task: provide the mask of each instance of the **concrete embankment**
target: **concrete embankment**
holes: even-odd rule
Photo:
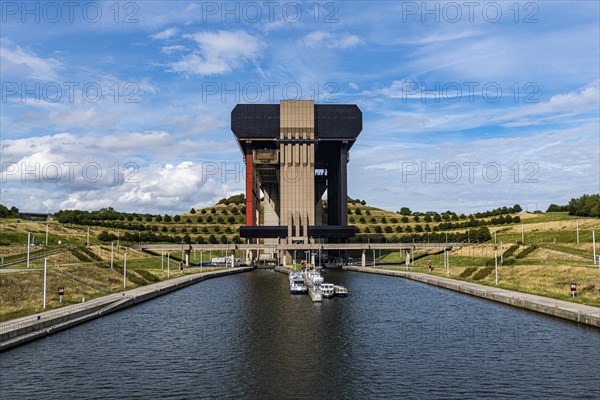
[[[345,270],[401,277],[471,295],[522,308],[600,328],[600,308],[524,293],[462,281],[421,273],[350,266],[344,266]]]
[[[253,267],[239,267],[187,275],[126,291],[105,296],[88,301],[0,323],[0,351],[8,349],[102,316],[188,286],[201,281],[221,276],[251,271]]]

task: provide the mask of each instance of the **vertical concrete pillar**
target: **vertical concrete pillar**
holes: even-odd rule
[[[250,143],[247,143],[246,154],[246,221],[246,226],[254,226],[256,221],[255,218],[255,203],[254,184],[255,186],[254,177],[254,171],[252,149]]]
[[[366,252],[364,249],[362,252],[361,261],[361,265],[362,267],[366,267]]]
[[[280,225],[288,227],[288,243],[295,239],[300,239],[308,243],[308,227],[314,225],[315,216],[314,197],[315,199],[314,173],[314,101],[301,100],[297,101],[280,101],[280,197]]]

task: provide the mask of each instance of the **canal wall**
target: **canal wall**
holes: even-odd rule
[[[0,352],[85,322],[177,290],[211,278],[251,271],[253,267],[238,267],[195,274],[190,274],[126,291],[105,296],[91,300],[0,323]]]
[[[600,308],[524,293],[468,282],[420,273],[395,270],[387,270],[368,267],[344,266],[344,270],[400,277],[471,295],[520,308],[537,312],[565,319],[600,328]]]

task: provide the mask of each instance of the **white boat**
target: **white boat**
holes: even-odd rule
[[[291,272],[289,276],[290,292],[292,294],[303,294],[308,292],[308,288],[305,283],[304,279],[301,274],[300,274],[296,272]]]
[[[306,272],[308,278],[314,285],[318,285],[323,283],[324,282],[324,278],[322,276],[318,271],[314,270],[310,270]]]
[[[348,296],[348,291],[346,287],[339,285],[334,285],[334,292],[336,296],[344,296],[342,297]]]
[[[323,283],[320,285],[320,289],[323,297],[328,298],[329,298],[333,297],[335,293],[334,290],[334,285],[331,283]]]

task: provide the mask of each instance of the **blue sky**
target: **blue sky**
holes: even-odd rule
[[[572,197],[600,191],[600,31],[600,14],[598,1],[494,2],[394,2],[390,1],[290,2],[243,2],[141,1],[111,2],[2,2],[1,9],[1,50],[2,110],[0,114],[1,148],[1,203],[29,211],[54,211],[67,208],[96,209],[109,206],[125,211],[172,213],[210,205],[219,198],[244,191],[243,160],[229,127],[230,112],[236,103],[266,103],[305,97],[323,103],[357,103],[363,112],[363,131],[351,151],[349,170],[349,195],[386,209],[479,211],[516,203],[531,209],[544,209],[551,203],[565,204]]]

